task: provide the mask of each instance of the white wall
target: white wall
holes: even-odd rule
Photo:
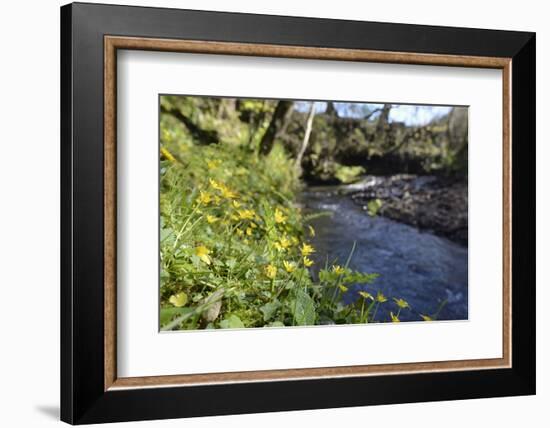
[[[0,14],[1,50],[0,83],[0,189],[3,203],[0,207],[0,347],[0,419],[6,427],[34,427],[53,426],[58,423],[59,366],[59,268],[59,6],[63,3],[57,0],[28,1],[3,1]],[[545,219],[550,218],[550,206],[545,185],[550,184],[550,170],[543,160],[550,158],[549,131],[543,128],[550,111],[543,98],[549,95],[549,71],[550,34],[543,2],[534,0],[481,2],[477,0],[464,0],[455,2],[395,0],[388,2],[363,2],[350,0],[299,2],[295,0],[280,0],[269,2],[237,0],[149,0],[124,2],[128,4],[349,19],[537,31],[538,79],[538,171],[537,238],[538,256],[538,395],[534,397],[510,398],[267,414],[141,423],[142,426],[232,427],[329,426],[339,425],[424,427],[438,425],[446,428],[490,425],[505,428],[548,419],[542,406],[550,400],[550,370],[544,362],[549,356],[548,312],[544,304],[550,297],[547,285],[550,280],[549,247],[550,229]]]

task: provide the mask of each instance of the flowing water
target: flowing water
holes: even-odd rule
[[[434,235],[380,216],[371,217],[347,196],[339,194],[329,187],[323,188],[309,188],[302,194],[302,202],[306,213],[324,213],[328,214],[311,220],[310,224],[316,229],[316,236],[312,238],[316,251],[314,260],[317,268],[324,266],[328,256],[329,265],[336,259],[338,264],[344,265],[355,240],[356,246],[349,267],[358,271],[381,274],[374,283],[363,287],[370,293],[380,290],[387,296],[405,299],[412,308],[403,310],[400,316],[401,320],[419,320],[419,313],[431,315],[436,312],[441,302],[447,301],[437,319],[446,320],[463,320],[468,318],[468,252],[467,248],[440,237]],[[354,287],[346,294],[349,302],[357,297],[358,287]],[[387,320],[389,312],[380,310],[378,320]],[[388,311],[397,309],[394,304],[387,304]]]

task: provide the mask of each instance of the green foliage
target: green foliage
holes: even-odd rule
[[[310,257],[315,250],[308,239],[314,232],[309,229],[300,209],[294,202],[301,186],[293,162],[280,144],[276,144],[268,156],[259,156],[255,145],[269,120],[270,104],[254,102],[244,103],[238,108],[256,116],[243,125],[241,114],[228,101],[191,97],[162,97],[161,102],[168,108],[177,107],[203,129],[216,131],[221,140],[216,144],[204,145],[194,139],[183,125],[167,114],[161,114],[160,209],[160,324],[162,330],[177,330],[209,328],[277,327],[299,325],[361,323],[374,321],[378,307],[385,304],[395,307],[395,303],[361,297],[349,304],[344,303],[344,297],[355,285],[370,286],[378,275],[352,271],[348,266],[330,265],[320,269],[316,281],[310,271],[313,261]],[[249,123],[259,123],[252,135]],[[343,174],[350,178],[356,170],[348,170]]]
[[[314,325],[316,320],[316,314],[315,303],[308,293],[299,288],[295,290],[295,295],[294,299],[291,304],[294,307],[292,312],[294,319],[294,325]]]
[[[367,211],[370,216],[376,216],[383,204],[382,200],[378,199],[371,199],[367,204]]]
[[[365,173],[365,169],[360,166],[348,166],[338,165],[336,168],[335,176],[340,182],[345,184],[352,183],[358,180],[361,175]]]
[[[239,317],[233,314],[232,314],[220,322],[220,327],[223,328],[237,329],[238,328],[244,328],[245,326]]]

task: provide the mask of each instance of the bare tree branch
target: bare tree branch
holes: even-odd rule
[[[296,159],[296,166],[301,168],[301,162],[307,148],[312,130],[313,120],[314,119],[316,103],[312,102],[308,115],[306,124],[306,128],[303,141],[299,152]]]

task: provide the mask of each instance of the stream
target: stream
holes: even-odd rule
[[[403,309],[400,315],[401,321],[420,320],[419,313],[433,315],[442,301],[448,301],[438,315],[438,320],[463,320],[468,318],[468,248],[449,240],[381,216],[370,216],[351,200],[350,196],[339,194],[331,186],[307,188],[303,193],[301,200],[306,214],[319,213],[328,214],[313,219],[309,222],[317,232],[312,240],[317,252],[312,255],[317,270],[325,265],[328,255],[328,263],[344,265],[355,240],[356,246],[349,268],[357,271],[381,274],[374,282],[362,287],[372,293],[380,290],[388,297],[404,298],[413,309]],[[386,303],[387,310],[380,310],[377,319],[387,321],[389,310],[396,311],[395,304]],[[356,299],[360,287],[355,285],[346,295],[348,303]]]

